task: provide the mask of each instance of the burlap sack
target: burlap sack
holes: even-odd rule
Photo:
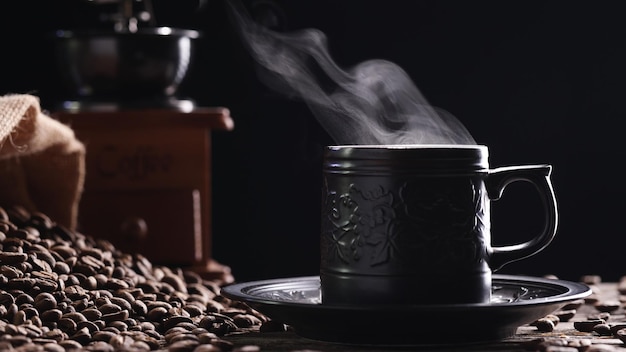
[[[46,214],[56,222],[73,230],[76,228],[79,202],[83,188],[85,172],[85,146],[76,138],[72,129],[42,112],[38,98],[28,94],[0,95],[0,206],[8,207],[18,205],[29,211],[38,211]]]

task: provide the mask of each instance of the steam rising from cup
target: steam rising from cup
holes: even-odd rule
[[[333,60],[329,53],[326,35],[317,29],[308,29],[287,33],[276,32],[256,23],[240,8],[230,2],[230,12],[244,44],[258,65],[259,78],[268,87],[286,96],[303,100],[323,127],[337,144],[366,144],[371,145],[394,144],[476,144],[472,136],[454,116],[430,105],[405,71],[393,62],[378,59],[365,61],[347,70],[340,68]]]

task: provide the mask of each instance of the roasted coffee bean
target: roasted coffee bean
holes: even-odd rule
[[[181,334],[190,332],[191,331],[183,327],[175,326],[173,327],[168,329],[164,332],[164,336],[171,336],[169,337],[179,334]]]
[[[83,314],[79,312],[71,312],[63,315],[61,319],[70,319],[76,323],[77,324],[80,322],[87,321],[87,320]]]
[[[90,321],[92,321],[99,320],[102,316],[102,312],[99,310],[95,308],[88,308],[81,311],[81,312],[86,319]]]
[[[20,310],[20,312],[24,313],[25,318],[26,320],[30,320],[34,318],[39,316],[39,312],[36,308],[32,307],[25,307]]]
[[[66,295],[66,296],[72,300],[78,300],[84,298],[89,298],[89,295],[85,289],[79,286],[79,282],[75,284],[67,287],[64,291]]]
[[[178,341],[188,340],[193,341],[196,345],[199,344],[199,340],[197,336],[189,332],[185,333],[174,334],[173,336],[165,336],[166,341],[170,344],[172,344]]]
[[[111,298],[111,302],[119,305],[126,309],[130,310],[131,309],[131,305],[136,299],[134,295],[128,290],[124,289],[125,290],[119,290],[114,292],[113,296]]]
[[[19,311],[13,316],[12,323],[16,325],[20,325],[25,323],[27,319],[25,314],[24,311]]]
[[[197,325],[193,323],[185,322],[181,322],[177,324],[176,323],[175,327],[183,328],[184,329],[191,332],[196,329],[197,329]]]
[[[212,300],[208,302],[207,303],[207,312],[211,312],[218,313],[224,310],[225,308],[225,306],[221,303]]]
[[[72,306],[68,302],[64,301],[57,303],[57,309],[61,310],[64,313],[74,312],[75,311]]]
[[[209,332],[204,332],[197,335],[199,343],[204,344],[209,344],[213,341],[219,338],[218,337],[216,334]]]
[[[18,306],[14,303],[7,307],[6,319],[7,318],[8,320],[12,320],[15,315],[19,310]]]
[[[147,312],[147,316],[150,321],[157,322],[161,322],[167,316],[168,312],[167,308],[161,307],[156,307]]]
[[[34,211],[30,213],[29,219],[27,223],[28,226],[32,226],[41,231],[48,230],[53,227],[54,223],[46,214],[40,212]]]
[[[108,304],[110,304],[110,297],[101,294],[99,290],[98,297],[97,296],[94,300],[94,303],[96,307],[99,307]]]
[[[199,345],[192,351],[197,352],[222,352],[222,349],[216,346],[209,344],[202,344],[200,345]],[[236,349],[232,351],[235,352],[239,351]],[[240,351],[238,352],[242,352],[244,351]]]
[[[145,303],[156,301],[156,294],[152,293],[148,293],[142,292],[136,298],[136,299],[141,300]]]
[[[92,321],[98,328],[100,330],[102,330],[106,328],[106,322],[103,322],[105,321],[98,319],[100,320],[96,320]]]
[[[187,289],[186,284],[183,278],[177,275],[170,274],[166,274],[161,280],[163,282],[169,284],[173,288],[172,292],[181,292],[186,294],[187,293]]]
[[[154,329],[152,330],[144,330],[143,332],[148,336],[154,338],[158,340],[162,338],[161,334]]]
[[[89,351],[96,352],[115,352],[115,348],[106,342],[100,341],[96,341],[91,343],[90,343],[88,347]]]
[[[98,273],[97,272],[93,267],[92,267],[88,265],[78,262],[74,264],[73,268],[73,272],[82,274],[86,276],[92,276]]]
[[[169,311],[173,307],[170,303],[162,301],[154,300],[156,301],[150,301],[146,302],[146,307],[147,305],[148,310],[151,310],[158,307],[164,308]]]
[[[147,344],[150,350],[155,350],[159,349],[160,345],[160,340],[150,336],[143,334],[144,335],[135,338],[135,341],[143,342],[143,343]]]
[[[167,330],[181,323],[193,323],[192,319],[188,317],[177,315],[179,316],[172,316],[164,320],[163,325],[163,329]]]
[[[82,280],[79,281],[82,283],[80,283],[82,287],[87,289],[90,290],[96,290],[98,287],[98,283],[96,279],[93,275],[91,275],[86,277]]]
[[[128,326],[125,322],[117,320],[115,320],[107,323],[107,327],[113,328],[120,332],[126,331],[128,330]]]
[[[41,320],[45,322],[57,322],[62,317],[63,313],[61,310],[57,309],[52,309],[44,311],[41,314]]]
[[[69,266],[72,271],[77,261],[77,257],[70,257],[64,260],[64,262]],[[78,281],[75,277],[76,282],[78,282]],[[76,274],[78,274],[77,272]]]
[[[29,295],[25,293],[21,293],[17,295],[16,294],[14,303],[18,305],[19,306],[25,304],[32,304],[34,303],[34,299]]]
[[[52,292],[58,288],[60,284],[56,281],[45,278],[35,278],[34,287],[37,288],[42,291],[47,292]]]
[[[47,248],[49,254],[55,259],[57,263],[60,262],[64,262],[65,259],[59,254],[58,253],[51,250],[51,247],[55,245],[57,243],[51,240],[42,240],[41,244]],[[52,242],[47,242],[50,241]]]
[[[107,280],[108,282],[108,277],[105,275],[101,273],[98,273],[93,276],[96,282],[96,285],[97,289],[102,289],[105,287]]]
[[[98,310],[104,314],[116,313],[122,310],[122,309],[119,305],[112,303],[105,303],[103,304],[98,306]],[[110,302],[110,299],[107,298],[107,302]]]
[[[599,301],[594,304],[594,308],[599,311],[602,312],[612,313],[619,309],[621,307],[621,303],[618,301]]]
[[[138,324],[138,322],[136,319],[132,318],[128,317],[130,318],[125,319],[123,322],[127,325],[129,329],[134,328],[136,328]]]
[[[185,310],[180,307],[174,306],[168,310],[168,314],[172,316],[179,316],[190,317],[190,316]]]
[[[24,273],[20,270],[13,266],[9,265],[4,265],[0,266],[0,273],[9,279],[20,278],[24,276]]]
[[[197,341],[189,340],[183,340],[175,342],[169,346],[168,347],[168,351],[171,352],[192,352],[198,346],[198,342]]]
[[[14,296],[9,293],[4,291],[0,291],[0,304],[5,306],[6,307],[10,306],[10,305],[15,303],[15,299]]]
[[[72,271],[71,270],[69,266],[67,263],[61,261],[57,261],[54,266],[53,269],[54,272],[58,274],[68,274]]]
[[[238,314],[233,317],[233,320],[237,327],[246,328],[261,324],[260,320],[254,316],[250,314]]]
[[[87,327],[83,327],[83,328],[77,330],[70,338],[71,339],[78,342],[83,346],[88,344],[91,340],[92,339],[91,334]]]
[[[613,334],[609,325],[605,323],[603,324],[599,324],[594,326],[593,328],[593,332],[594,332],[601,336],[612,336]]]
[[[62,340],[66,335],[64,332],[59,329],[51,329],[50,331],[46,332],[43,333],[43,337],[46,338],[52,339],[58,342]]]
[[[140,300],[136,300],[131,304],[132,308],[132,311],[136,314],[142,316],[143,316],[147,315],[148,311],[146,304],[142,301]]]
[[[602,319],[592,319],[594,320],[575,321],[573,325],[576,330],[583,332],[592,332],[594,327],[597,325],[606,323],[606,321]]]
[[[71,246],[65,245],[57,245],[50,248],[50,251],[55,253],[65,260],[69,258],[76,257],[77,253],[75,249],[74,250]]]
[[[194,317],[202,315],[206,310],[205,308],[199,305],[195,304],[188,304],[183,307],[183,309],[192,317]]]
[[[63,340],[58,342],[58,346],[59,345],[65,349],[66,351],[71,350],[79,350],[83,348],[83,347],[79,342],[69,339],[65,339]]]
[[[62,318],[58,320],[57,325],[63,332],[65,332],[70,335],[76,332],[77,324],[73,319],[67,318],[63,318],[62,316]]]
[[[264,322],[263,322],[260,327],[260,332],[283,332],[287,330],[287,325],[283,323],[276,320],[268,320]]]
[[[120,335],[116,335],[108,342],[117,350],[124,350],[129,348],[134,342],[134,341],[131,337],[127,336]]]
[[[59,345],[56,343],[47,343],[43,345],[44,349],[45,352],[66,352],[65,348],[63,346]]]
[[[542,318],[548,320],[552,322],[554,326],[558,325],[559,321],[560,323],[560,318],[557,316],[553,314],[549,314]]]
[[[39,328],[43,327],[43,322],[42,322],[40,317],[39,316],[35,316],[35,317],[30,318],[31,323],[35,326],[39,327]]]
[[[111,292],[111,291],[104,289],[100,289],[95,292],[94,293],[93,291],[94,295],[97,293],[97,296],[94,296],[97,300],[99,298],[104,298],[104,299],[108,298],[109,300],[104,302],[106,303],[110,303],[110,299],[111,297],[112,299],[113,295]]]
[[[104,314],[103,314],[101,318],[102,320],[108,323],[113,322],[118,322],[126,320],[129,316],[129,312],[126,310],[122,310],[120,311],[112,313]]]
[[[35,325],[26,323],[28,324],[23,324],[24,330],[25,328],[26,333],[25,335],[31,338],[39,337],[41,336],[43,332],[41,328]]]
[[[155,330],[155,325],[151,322],[147,321],[143,321],[138,324],[141,330],[142,331],[151,330]]]
[[[41,248],[37,247],[36,251],[32,252],[36,254],[37,259],[39,259],[45,261],[48,265],[46,269],[50,269],[55,267],[57,261],[55,257],[46,249],[40,246]]]
[[[191,284],[187,286],[188,292],[190,294],[195,294],[201,296],[205,300],[209,300],[213,299],[216,295],[212,290],[205,286],[200,283],[195,283],[197,284]]]
[[[90,321],[84,321],[77,323],[77,330],[84,329],[82,328],[87,328],[90,333],[93,333],[99,331],[100,329],[94,322]]]
[[[21,335],[25,335],[26,333],[25,329],[22,327],[14,324],[10,324],[10,323],[5,325],[5,331],[7,334],[14,335],[20,334]]]
[[[89,304],[91,304],[89,300],[85,298],[77,300],[76,300],[71,303],[71,306],[75,309],[73,310],[81,312],[86,309],[91,305]]]
[[[113,278],[109,278],[109,279],[105,285],[105,289],[106,288],[113,290],[126,289],[130,286],[129,285],[126,281],[119,279]]]
[[[29,257],[28,262],[31,266],[33,272],[41,271],[44,272],[48,272],[52,271],[50,266],[47,262],[37,258],[36,255],[32,254]]]
[[[568,321],[573,318],[576,314],[576,309],[571,309],[567,310],[559,310],[551,314],[557,315],[555,316],[559,317],[559,321]]]
[[[108,343],[116,334],[112,332],[108,331],[99,331],[94,333],[93,332],[92,339],[98,341],[103,341]]]

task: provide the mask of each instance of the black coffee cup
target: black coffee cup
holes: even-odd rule
[[[508,263],[529,257],[544,249],[556,235],[558,214],[556,201],[550,178],[551,165],[535,165],[489,168],[487,147],[479,145],[356,145],[328,147],[325,152],[323,167],[324,184],[322,209],[320,275],[323,304],[342,305],[402,304],[461,304],[490,302],[492,273]],[[516,245],[497,247],[491,246],[490,203],[500,198],[507,185],[517,181],[531,182],[539,193],[545,212],[545,225],[542,231],[530,240]]]

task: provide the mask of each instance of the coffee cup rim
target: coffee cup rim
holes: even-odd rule
[[[475,144],[384,144],[380,145],[364,144],[362,145],[358,144],[353,145],[329,145],[328,148],[331,149],[345,149],[349,148],[360,149],[487,149],[487,146],[483,145]]]

